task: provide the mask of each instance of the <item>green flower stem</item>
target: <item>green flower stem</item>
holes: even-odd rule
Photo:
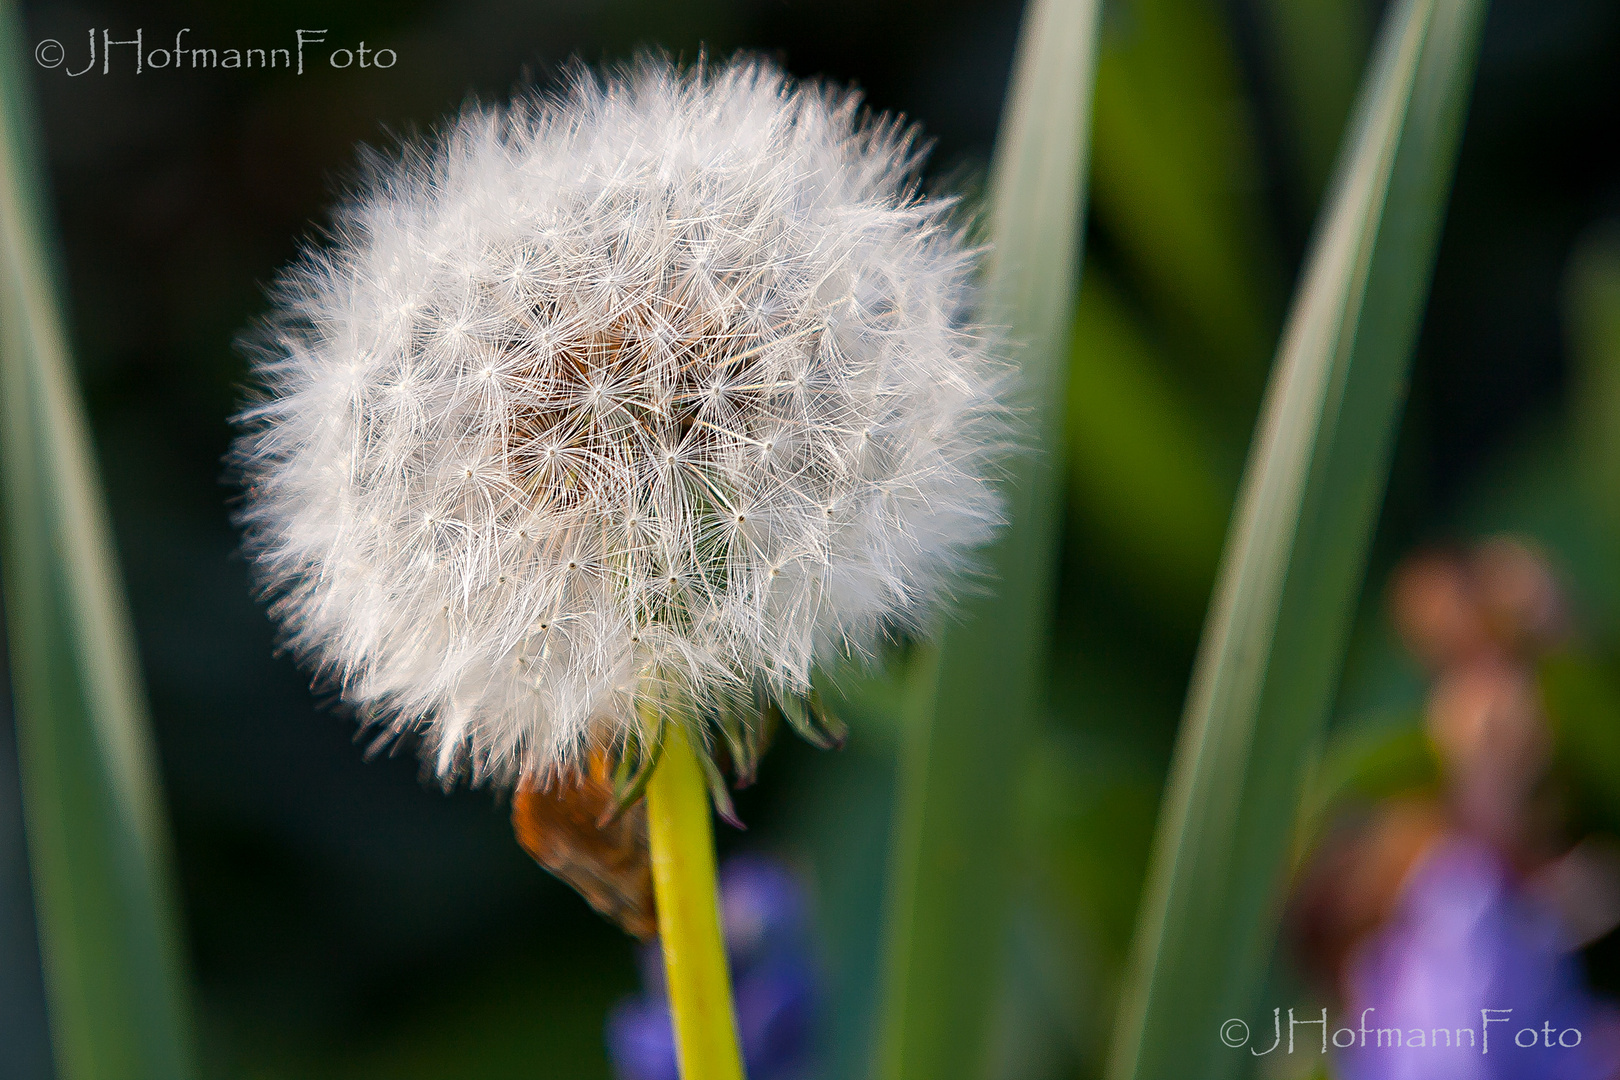
[[[744,1075],[718,909],[715,859],[708,788],[700,764],[680,724],[666,724],[661,759],[648,782],[647,795],[651,855],[659,928],[681,1075],[686,1080],[742,1080]]]

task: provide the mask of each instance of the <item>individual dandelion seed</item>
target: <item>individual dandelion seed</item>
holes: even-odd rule
[[[793,80],[757,59],[686,70],[650,57],[602,78],[578,68],[564,92],[469,109],[436,138],[370,161],[322,245],[310,247],[281,278],[252,354],[258,390],[233,455],[247,486],[239,513],[259,578],[288,646],[385,735],[416,731],[441,777],[536,783],[579,770],[593,753],[651,761],[661,724],[678,721],[705,759],[721,744],[756,746],[762,708],[803,719],[814,666],[845,654],[868,655],[894,627],[921,627],[1000,514],[988,473],[1005,439],[1004,369],[990,336],[969,322],[976,257],[947,200],[924,198],[915,182],[921,151],[900,121],[864,114],[854,94]]]
[[[773,710],[814,737],[812,669],[835,656],[869,654],[888,630],[922,624],[1001,512],[988,472],[1005,436],[1004,370],[989,336],[969,323],[976,258],[947,201],[923,198],[914,179],[921,154],[899,121],[864,116],[854,95],[792,80],[758,60],[684,70],[652,57],[602,79],[580,68],[565,93],[468,111],[440,137],[373,162],[324,246],[309,249],[281,280],[253,362],[260,389],[234,454],[248,487],[240,512],[254,561],[288,644],[384,735],[417,732],[440,777],[519,783],[513,816],[523,846],[631,931],[646,933],[649,877],[681,1069],[687,1080],[741,1080],[743,1068],[717,911],[709,797],[728,803],[715,757],[723,745],[740,775],[750,775]],[[634,820],[592,830],[593,811],[628,809]]]

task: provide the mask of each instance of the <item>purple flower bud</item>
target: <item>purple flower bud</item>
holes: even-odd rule
[[[738,1028],[749,1076],[759,1080],[774,1078],[785,1080],[798,1074],[809,1059],[812,1048],[817,990],[813,969],[801,956],[784,956],[767,966],[744,975],[735,987]]]
[[[622,1080],[679,1080],[674,1034],[667,1002],[660,997],[633,997],[621,1001],[609,1014],[606,1030],[607,1043],[616,1074]]]
[[[1336,1035],[1343,1080],[1611,1080],[1616,1074],[1614,1018],[1608,1009],[1587,993],[1557,917],[1519,889],[1494,851],[1473,840],[1451,839],[1426,856],[1407,881],[1393,917],[1352,957],[1347,976],[1350,1013]]]
[[[734,967],[745,967],[776,951],[800,949],[806,927],[806,902],[800,883],[788,869],[779,863],[761,856],[741,855],[728,859],[720,873],[722,916],[728,953]]]

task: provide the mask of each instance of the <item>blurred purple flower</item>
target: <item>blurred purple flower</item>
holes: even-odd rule
[[[1405,885],[1393,917],[1352,957],[1347,974],[1350,1013],[1338,1035],[1350,1045],[1339,1043],[1342,1080],[1611,1080],[1618,1075],[1613,1012],[1584,990],[1578,963],[1567,948],[1565,931],[1553,913],[1516,888],[1507,868],[1492,850],[1476,841],[1453,837],[1426,856]]]
[[[817,976],[808,934],[807,904],[804,890],[790,870],[773,860],[756,855],[729,858],[720,871],[721,908],[731,969],[739,1035],[750,1080],[796,1080],[806,1073],[811,1055],[818,993]],[[619,1080],[680,1080],[659,951],[653,945],[642,952],[643,994],[623,1001],[608,1015],[607,1045]]]
[[[806,897],[799,881],[782,863],[762,856],[740,855],[727,860],[720,873],[721,906],[728,951],[734,966],[747,967],[775,955],[800,955],[804,949],[808,926]]]

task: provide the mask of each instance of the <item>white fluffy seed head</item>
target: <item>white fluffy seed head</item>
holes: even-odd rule
[[[1005,439],[1004,368],[986,334],[968,323],[976,259],[945,203],[918,195],[913,136],[893,119],[864,117],[853,94],[797,83],[759,60],[684,71],[651,58],[603,79],[579,70],[564,94],[469,110],[439,138],[374,164],[323,247],[309,250],[283,277],[253,359],[259,388],[234,454],[247,488],[240,512],[253,558],[287,642],[369,720],[393,732],[420,731],[442,777],[541,778],[637,739],[649,701],[688,719],[809,692],[812,666],[841,654],[867,654],[892,627],[920,625],[997,521],[1001,505],[987,474]]]

